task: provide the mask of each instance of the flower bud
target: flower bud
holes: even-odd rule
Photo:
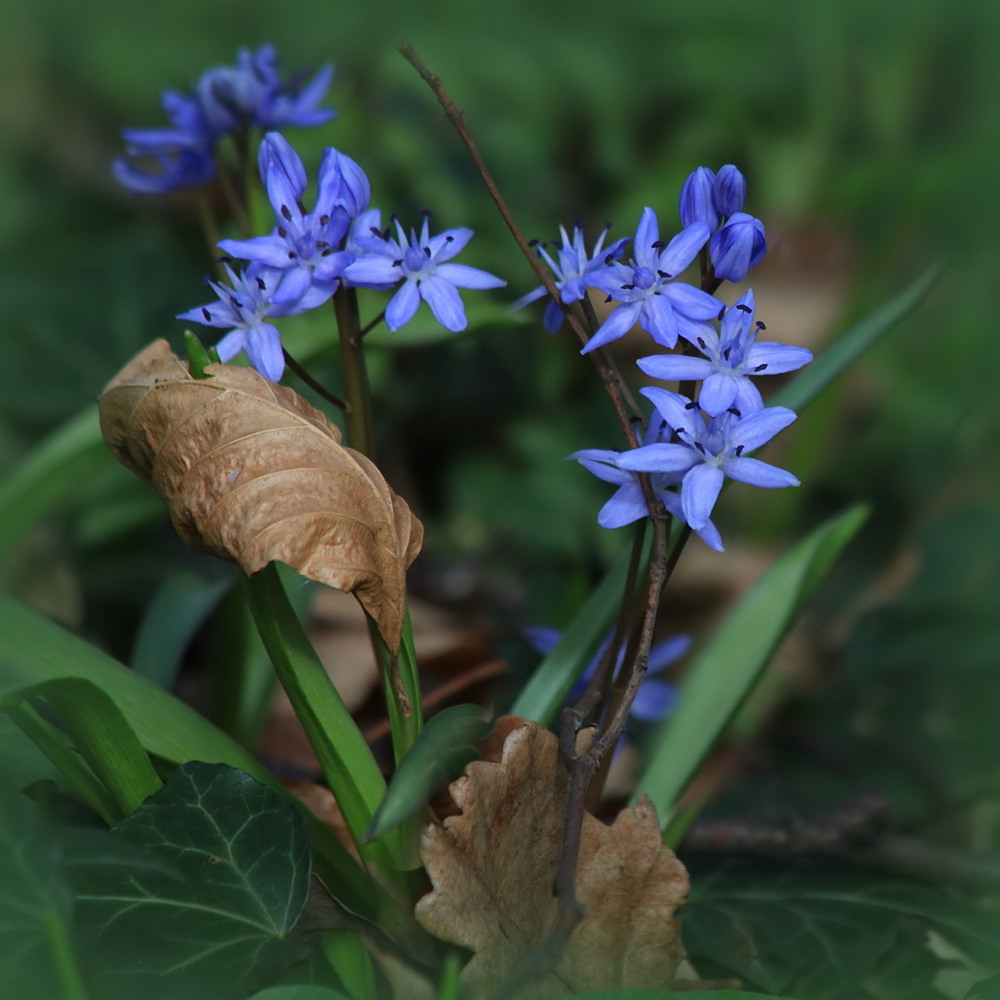
[[[714,204],[720,215],[727,218],[742,211],[746,193],[746,180],[738,168],[731,164],[727,164],[721,168],[715,177],[713,191]]]
[[[721,222],[713,200],[713,188],[715,181],[715,173],[707,167],[699,167],[684,181],[679,198],[679,213],[683,226],[686,227],[696,222],[704,222],[713,233]]]
[[[765,228],[759,220],[745,213],[736,212],[710,240],[709,251],[716,277],[733,282],[741,282],[746,276],[748,271],[762,260],[766,252]]]
[[[301,198],[307,186],[307,177],[302,160],[280,132],[268,132],[261,143],[258,156],[258,163],[261,178],[268,193],[269,199],[277,212],[279,206],[294,206]]]
[[[356,162],[333,148],[326,148],[319,170],[317,201],[317,210],[330,215],[336,207],[343,208],[351,218],[355,218],[367,209],[371,198],[371,188],[366,174]]]

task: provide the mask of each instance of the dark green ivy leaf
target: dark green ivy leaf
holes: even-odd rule
[[[241,997],[261,981],[262,976],[293,958],[288,937],[307,899],[310,871],[308,836],[303,821],[292,805],[245,773],[227,766],[192,762],[173,772],[164,788],[113,829],[112,835],[126,850],[121,859],[90,859],[74,866],[80,924],[89,940],[92,974],[109,1000],[141,996],[146,1000],[162,1000]],[[139,867],[130,856],[139,847],[152,864]]]

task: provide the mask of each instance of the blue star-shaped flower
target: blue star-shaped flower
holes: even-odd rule
[[[728,411],[718,416],[704,417],[699,409],[684,396],[654,387],[640,391],[651,400],[667,425],[680,440],[676,443],[651,443],[621,454],[616,462],[620,469],[681,476],[681,517],[693,530],[698,531],[707,524],[725,478],[765,488],[779,488],[799,485],[799,480],[792,474],[746,455],[767,442],[777,433],[796,419],[796,413],[784,407],[763,408],[744,416]]]
[[[627,242],[627,238],[620,239],[605,250],[601,250],[609,229],[602,230],[594,246],[593,253],[588,257],[585,246],[582,226],[578,224],[574,227],[572,239],[568,236],[564,227],[559,226],[562,243],[556,249],[557,260],[553,259],[543,244],[536,242],[538,256],[544,260],[553,273],[562,304],[569,305],[584,298],[589,279],[595,271],[608,266],[607,261],[616,256]],[[543,318],[544,329],[549,333],[555,333],[562,324],[564,313],[558,302],[549,300]],[[545,288],[540,286],[514,302],[510,308],[518,310],[542,297],[546,292]]]
[[[748,290],[722,317],[719,334],[709,323],[697,331],[685,331],[685,335],[706,356],[701,358],[684,355],[656,355],[638,359],[637,367],[652,377],[669,381],[704,381],[697,400],[701,409],[712,417],[734,408],[744,415],[763,407],[760,392],[750,380],[751,376],[779,374],[795,370],[813,360],[808,349],[755,339],[764,325],[754,320],[755,301],[752,290]]]
[[[398,239],[392,238],[388,230],[379,233],[380,215],[373,212],[369,237],[352,234],[352,245],[363,253],[342,272],[344,280],[356,286],[386,289],[402,282],[385,309],[385,321],[390,330],[397,331],[414,317],[422,299],[427,303],[436,319],[449,331],[458,332],[466,329],[467,321],[458,288],[485,289],[503,287],[506,282],[482,270],[461,264],[449,263],[467,244],[474,234],[470,228],[456,228],[431,237],[426,212],[419,237],[413,229],[408,238],[398,220],[394,220]]]
[[[709,239],[710,231],[704,222],[698,221],[687,227],[665,246],[660,242],[657,218],[652,209],[647,207],[643,212],[633,243],[633,258],[627,265],[617,261],[591,275],[590,284],[603,291],[613,300],[621,303],[600,326],[581,353],[586,353],[621,338],[636,322],[662,346],[673,347],[681,331],[691,325],[717,316],[724,304],[707,293],[673,279],[684,271]]]

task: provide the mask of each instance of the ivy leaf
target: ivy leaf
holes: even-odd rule
[[[1000,940],[1000,917],[983,913],[929,884],[884,876],[850,865],[830,862],[798,864],[711,860],[711,865],[686,859],[692,874],[692,898],[685,916],[685,943],[689,959],[701,975],[734,975],[760,990],[827,1000],[873,1000],[902,995],[913,1000],[938,1000],[942,995],[930,985],[942,963],[926,945],[931,929],[966,954],[985,963],[996,958],[996,942]]]
[[[0,964],[0,996],[7,998],[33,997],[62,998],[85,996],[70,940],[72,896],[61,869],[61,856],[58,846],[34,805],[22,795],[0,788]]]
[[[146,1000],[244,997],[265,973],[290,959],[289,937],[308,895],[310,870],[307,829],[293,806],[241,771],[226,766],[193,762],[176,769],[162,789],[111,831],[126,850],[119,858],[82,859],[74,867],[80,925],[88,939],[95,977],[111,999],[141,996]],[[134,849],[141,848],[150,860],[149,865],[135,865]]]

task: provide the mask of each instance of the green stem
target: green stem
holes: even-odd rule
[[[337,320],[344,388],[346,444],[375,462],[375,448],[372,404],[365,363],[356,289],[341,287],[332,298]]]

